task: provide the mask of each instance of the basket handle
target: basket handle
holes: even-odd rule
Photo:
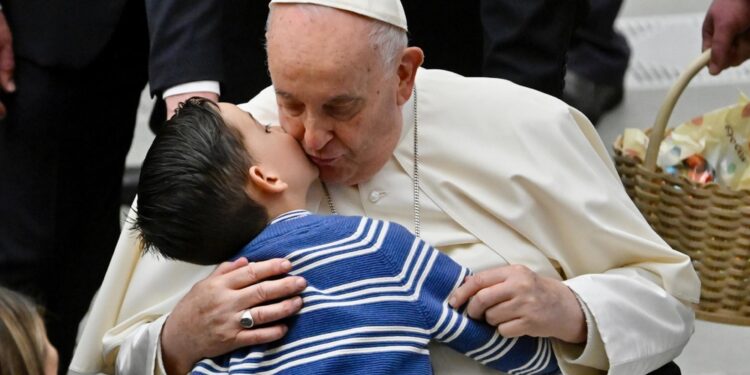
[[[654,124],[651,130],[649,141],[644,164],[645,168],[649,171],[654,172],[656,167],[656,160],[660,144],[663,139],[668,121],[673,111],[677,101],[692,78],[710,62],[711,49],[707,49],[683,71],[669,91],[665,99],[660,108]]]

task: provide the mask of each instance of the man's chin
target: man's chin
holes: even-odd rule
[[[340,184],[344,180],[341,176],[340,171],[338,171],[334,168],[326,167],[319,167],[319,178],[322,182],[333,184]]]
[[[335,166],[319,166],[319,179],[324,182],[330,184],[343,184],[352,185],[349,183],[352,176],[346,169],[334,167]]]

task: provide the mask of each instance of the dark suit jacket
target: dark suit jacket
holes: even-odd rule
[[[265,62],[266,58],[264,46],[265,34],[265,24],[268,13],[268,2],[252,0],[206,0],[196,1],[174,0],[146,0],[146,4],[151,42],[149,69],[151,93],[158,98],[153,110],[150,123],[152,130],[158,133],[166,118],[165,107],[160,97],[164,90],[183,83],[205,80],[220,81],[222,101],[237,103],[246,102],[271,83]]]
[[[177,84],[200,80],[216,80],[222,84],[222,99],[235,102],[246,101],[270,83],[265,65],[264,34],[268,5],[266,1],[230,0],[145,0],[151,42],[149,71],[152,94],[159,94],[164,90]],[[17,57],[29,60],[40,66],[71,68],[82,68],[91,62],[101,51],[110,39],[122,15],[126,0],[6,0],[1,3],[14,38],[14,51]]]
[[[107,43],[116,27],[124,7],[126,0],[6,0],[1,3],[14,39],[14,52],[17,57],[27,59],[41,66],[50,67],[80,68],[85,66],[95,58]]]
[[[223,101],[245,102],[271,83],[265,66],[264,33],[268,7],[268,1],[226,0],[188,1],[183,0],[146,0],[146,5],[151,43],[149,71],[152,94],[159,95],[165,90],[178,84],[202,80],[220,81]]]

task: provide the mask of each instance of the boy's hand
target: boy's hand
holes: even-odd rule
[[[296,295],[306,287],[306,281],[300,277],[291,276],[276,280],[267,280],[272,277],[288,273],[292,268],[288,260],[276,259],[251,264],[243,257],[231,263],[227,262],[223,263],[207,278],[199,282],[181,299],[165,322],[161,336],[162,359],[168,374],[184,374],[190,371],[195,363],[204,358],[225,354],[237,348],[271,342],[282,338],[288,329],[284,324],[278,323],[250,329],[243,329],[239,323],[241,314],[249,308],[257,326],[272,323],[296,313],[302,307],[302,299]],[[283,298],[288,298],[283,301],[266,305],[262,304]]]

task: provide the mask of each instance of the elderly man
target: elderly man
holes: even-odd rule
[[[698,300],[699,282],[687,257],[669,248],[649,227],[625,193],[604,148],[590,123],[578,111],[551,97],[502,80],[463,77],[447,72],[420,69],[422,50],[406,46],[406,21],[399,0],[375,1],[342,0],[272,1],[267,35],[269,71],[274,85],[242,107],[262,122],[278,123],[298,140],[319,169],[324,186],[307,199],[312,211],[366,215],[400,222],[474,272],[448,301],[455,306],[466,305],[469,316],[489,322],[504,336],[529,335],[555,337],[555,352],[564,373],[640,374],[656,369],[679,354],[692,332],[693,316],[687,304]],[[279,259],[250,265],[244,259],[212,268],[192,266],[141,255],[135,239],[126,227],[87,322],[71,369],[74,373],[117,372],[125,374],[184,373],[199,359],[225,353],[235,348],[275,340],[288,329],[278,321],[300,309],[287,298],[305,287],[291,278],[270,279],[289,270],[290,264]],[[481,365],[438,345],[429,349],[436,373],[492,373]],[[246,309],[260,327],[244,329],[238,324]]]

